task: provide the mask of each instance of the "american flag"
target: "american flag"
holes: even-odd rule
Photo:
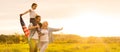
[[[30,32],[27,28],[21,16],[20,17],[20,21],[23,31],[24,32],[26,37],[28,37],[30,34]]]

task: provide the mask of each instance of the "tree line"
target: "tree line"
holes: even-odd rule
[[[81,37],[77,35],[71,34],[56,34],[52,35],[54,36],[54,43],[100,43],[100,41],[98,40],[100,40],[105,43],[120,43],[120,37],[92,37],[94,36],[86,37]],[[27,38],[23,35],[18,34],[10,35],[1,34],[0,37],[0,44],[14,44],[23,43],[27,43]]]

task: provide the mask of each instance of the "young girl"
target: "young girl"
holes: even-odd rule
[[[36,7],[37,9],[37,5],[38,4],[34,3],[31,5],[31,9],[30,9],[27,11],[19,15],[22,16],[28,13],[30,14],[30,23],[33,23],[34,27],[36,25],[35,20],[36,15],[37,17],[37,13],[35,11]]]
[[[35,17],[38,16],[36,12],[35,11],[36,7],[37,9],[37,5],[38,4],[34,3],[31,5],[31,9],[30,9],[27,11],[19,15],[21,16],[21,17],[26,14],[29,13],[30,15],[30,23],[34,24],[32,25],[35,26],[38,24],[35,22]],[[30,31],[30,39],[34,34],[36,30],[38,34],[40,34],[40,30],[41,29],[37,28]]]

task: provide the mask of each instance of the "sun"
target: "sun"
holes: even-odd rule
[[[115,23],[116,23],[114,19],[114,22],[113,19],[108,17],[95,12],[86,12],[84,13],[83,13],[79,15],[72,18],[72,17],[67,19],[57,20],[56,21],[58,22],[55,23],[56,22],[53,23],[54,27],[59,26],[58,24],[60,24],[60,26],[64,28],[61,32],[69,34],[76,34],[82,36],[88,37],[89,36],[98,36],[96,37],[105,36],[114,36],[115,34],[119,34],[118,29],[120,29],[120,27],[117,27],[120,26],[120,25],[116,24]],[[58,25],[54,25],[54,23],[57,24]],[[114,25],[118,25],[116,26]]]

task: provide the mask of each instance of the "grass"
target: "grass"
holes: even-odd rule
[[[102,43],[98,43],[90,44],[86,43],[82,44],[78,43],[60,43],[62,44],[58,43],[52,43],[51,45],[50,43],[46,51],[47,52],[120,52],[120,45],[119,44],[115,44],[115,43],[105,45]],[[4,44],[0,45],[0,52],[29,52],[29,48],[28,44]]]
[[[46,52],[120,52],[120,37],[81,37],[74,35],[54,35],[55,39],[54,37],[54,43],[49,44],[47,48]],[[29,52],[29,45],[27,43],[27,39],[23,36],[7,36],[1,35],[1,39],[0,39],[2,43],[1,42],[0,47],[0,52]],[[14,44],[12,43],[16,43],[15,42],[19,44]],[[23,38],[19,40],[20,37]],[[6,42],[3,41],[6,40]],[[2,44],[5,43],[7,44]]]

